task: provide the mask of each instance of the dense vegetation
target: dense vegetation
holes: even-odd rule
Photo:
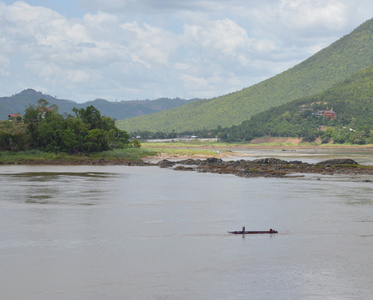
[[[30,103],[36,105],[38,100],[42,98],[46,100],[53,105],[57,105],[61,114],[70,113],[73,108],[86,108],[92,105],[99,110],[102,114],[115,119],[123,119],[157,112],[181,106],[196,100],[197,99],[185,100],[177,98],[172,99],[168,98],[161,98],[154,100],[146,100],[124,101],[112,102],[102,99],[98,99],[84,103],[78,103],[68,100],[63,100],[47,95],[43,94],[32,89],[28,89],[10,97],[0,97],[0,120],[7,120],[9,114],[13,114],[21,112],[25,110]]]
[[[74,115],[61,116],[58,112],[58,107],[54,105],[50,106],[46,100],[40,99],[37,105],[31,105],[26,109],[23,117],[23,121],[17,120],[2,122],[0,129],[0,151],[18,151],[34,149],[50,152],[85,153],[98,152],[118,148],[123,148],[131,146],[136,147],[140,147],[139,143],[135,141],[130,144],[129,139],[129,135],[124,131],[118,129],[115,124],[115,121],[109,117],[104,116],[93,106],[89,106],[85,109],[73,109]]]
[[[321,138],[322,142],[348,143],[357,144],[373,143],[373,66],[358,72],[346,80],[319,94],[294,101],[287,104],[272,108],[255,116],[239,125],[226,129],[222,129],[218,135],[222,140],[229,141],[238,141],[242,140],[247,141],[257,137],[269,136],[274,137],[299,137],[309,142],[313,141],[317,138]],[[331,117],[317,114],[317,110],[332,110],[336,113],[336,117],[332,118]]]
[[[212,99],[196,101],[181,107],[149,115],[118,121],[118,127],[130,132],[141,131],[159,131],[171,133],[173,130],[179,132],[216,129],[220,126],[225,127],[239,124],[257,114],[270,108],[287,103],[305,96],[309,96],[324,91],[339,82],[347,78],[356,72],[373,64],[373,19],[364,23],[352,32],[293,68],[274,77],[253,86],[228,95]]]

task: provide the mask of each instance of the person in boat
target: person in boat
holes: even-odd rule
[[[245,233],[245,226],[243,226],[242,229],[242,233]]]

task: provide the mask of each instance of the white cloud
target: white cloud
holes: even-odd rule
[[[193,40],[207,50],[214,50],[219,52],[224,55],[229,56],[235,56],[239,48],[248,48],[250,41],[245,30],[234,22],[228,19],[220,20],[212,22],[211,27],[205,27],[194,25],[185,25],[185,40]]]
[[[270,4],[266,3],[249,11],[249,14],[253,21],[254,30],[261,34],[272,31],[276,35],[282,38],[306,38],[311,36],[315,36],[319,37],[324,35],[328,35],[333,31],[338,31],[345,27],[348,22],[348,13],[350,8],[342,1],[332,0],[327,1],[323,0],[281,0]]]
[[[81,4],[89,10],[85,15],[70,17],[46,7],[28,5],[26,0],[7,5],[0,1],[0,63],[1,89],[11,94],[18,92],[19,87],[38,87],[63,97],[82,101],[105,96],[109,99],[132,99],[155,98],[161,96],[190,98],[195,97],[212,97],[235,91],[281,72],[313,54],[350,31],[368,18],[373,5],[370,0],[266,0],[259,1],[223,0],[182,0],[80,0]]]
[[[177,36],[169,32],[165,31],[160,28],[153,27],[145,23],[141,26],[136,22],[132,23],[121,24],[121,28],[126,32],[132,33],[133,38],[129,44],[129,47],[135,55],[137,61],[154,63],[163,64],[167,64],[170,54],[174,51],[177,46],[178,40]]]
[[[9,59],[5,56],[4,55],[0,55],[0,77],[3,77],[10,76],[9,67],[9,63],[10,63]]]
[[[105,0],[80,0],[83,6],[90,10],[96,11],[98,10],[113,13],[113,12],[125,14],[129,14],[141,12],[161,13],[163,12],[198,11],[208,12],[215,11],[224,11],[229,6],[242,4],[242,0],[233,0],[229,1],[223,0],[206,0],[202,1],[198,0],[187,0],[189,1],[181,0],[113,0],[109,1]],[[248,0],[247,3],[255,3],[255,0]]]

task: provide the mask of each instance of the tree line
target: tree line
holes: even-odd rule
[[[55,105],[50,105],[45,99],[40,99],[36,105],[29,105],[25,112],[20,125],[15,123],[11,127],[19,128],[16,130],[0,130],[0,150],[15,151],[19,151],[35,149],[48,152],[86,153],[103,151],[117,148],[136,147],[140,147],[140,143],[137,141],[130,142],[128,133],[117,128],[114,119],[104,116],[92,105],[81,109],[73,108],[73,114],[62,115],[58,113],[58,107]]]

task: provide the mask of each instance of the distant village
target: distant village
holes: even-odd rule
[[[337,113],[335,111],[331,110],[316,110],[316,112],[313,112],[312,115],[319,117],[327,118],[327,117],[331,120],[333,120],[337,115]],[[301,107],[300,111],[314,111],[314,109],[313,108],[305,107]]]

